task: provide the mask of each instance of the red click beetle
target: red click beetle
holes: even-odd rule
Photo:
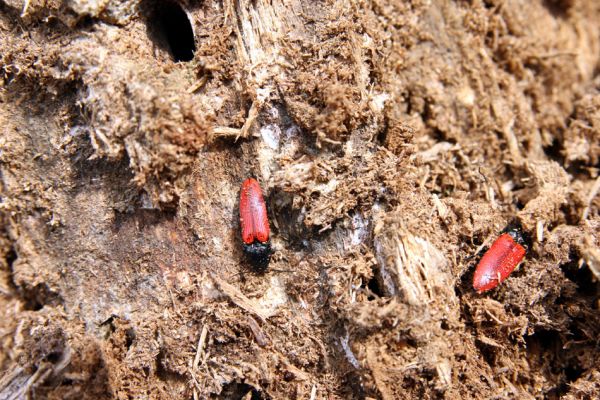
[[[473,282],[473,288],[480,294],[496,287],[510,275],[517,266],[523,259],[526,253],[525,242],[523,236],[519,230],[515,228],[509,229],[497,239],[482,257],[475,271]]]
[[[271,246],[269,241],[270,229],[267,213],[266,206],[259,183],[254,178],[248,178],[242,183],[239,206],[241,231],[244,251],[252,265],[259,270],[265,270],[269,263],[271,254]]]

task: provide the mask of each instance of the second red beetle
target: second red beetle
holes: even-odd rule
[[[269,240],[270,230],[266,206],[259,183],[254,178],[248,178],[242,184],[239,202],[241,234],[245,253],[252,264],[258,269],[262,270],[266,269],[270,260],[271,248]]]
[[[476,269],[473,280],[473,288],[480,293],[493,289],[508,277],[523,259],[526,253],[523,236],[517,229],[510,229],[496,240],[481,259]]]

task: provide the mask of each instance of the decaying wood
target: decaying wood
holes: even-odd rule
[[[0,398],[99,399],[145,398],[380,399],[413,398],[599,398],[598,336],[599,216],[600,102],[598,67],[600,60],[600,9],[596,1],[336,1],[324,2],[289,1],[3,0],[0,4],[0,362]],[[256,177],[266,191],[272,230],[273,257],[268,271],[259,275],[243,262],[237,204],[240,183],[248,176]],[[483,296],[471,291],[472,269],[481,252],[509,222],[519,224],[530,239],[526,261],[498,289]],[[177,61],[174,47],[187,41],[170,29],[190,23],[194,58]]]

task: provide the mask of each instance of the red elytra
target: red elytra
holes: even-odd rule
[[[526,253],[526,249],[521,245],[508,233],[503,233],[491,246],[481,259],[476,269],[473,280],[473,288],[480,293],[493,289],[508,277],[523,259]]]
[[[242,239],[245,244],[251,244],[257,240],[258,242],[265,243],[269,240],[270,229],[265,202],[262,193],[259,183],[254,178],[248,178],[243,182],[240,194],[240,202],[239,206],[240,214],[240,220],[242,235]]]

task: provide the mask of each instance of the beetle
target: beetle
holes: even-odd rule
[[[477,265],[473,279],[473,288],[480,294],[496,287],[509,276],[523,259],[526,254],[525,240],[522,233],[516,228],[508,229],[497,238],[481,259]]]
[[[270,228],[266,206],[259,183],[253,178],[247,178],[242,184],[240,192],[239,207],[241,233],[244,252],[250,262],[257,270],[264,271],[267,267],[269,263],[271,254],[270,235]]]

